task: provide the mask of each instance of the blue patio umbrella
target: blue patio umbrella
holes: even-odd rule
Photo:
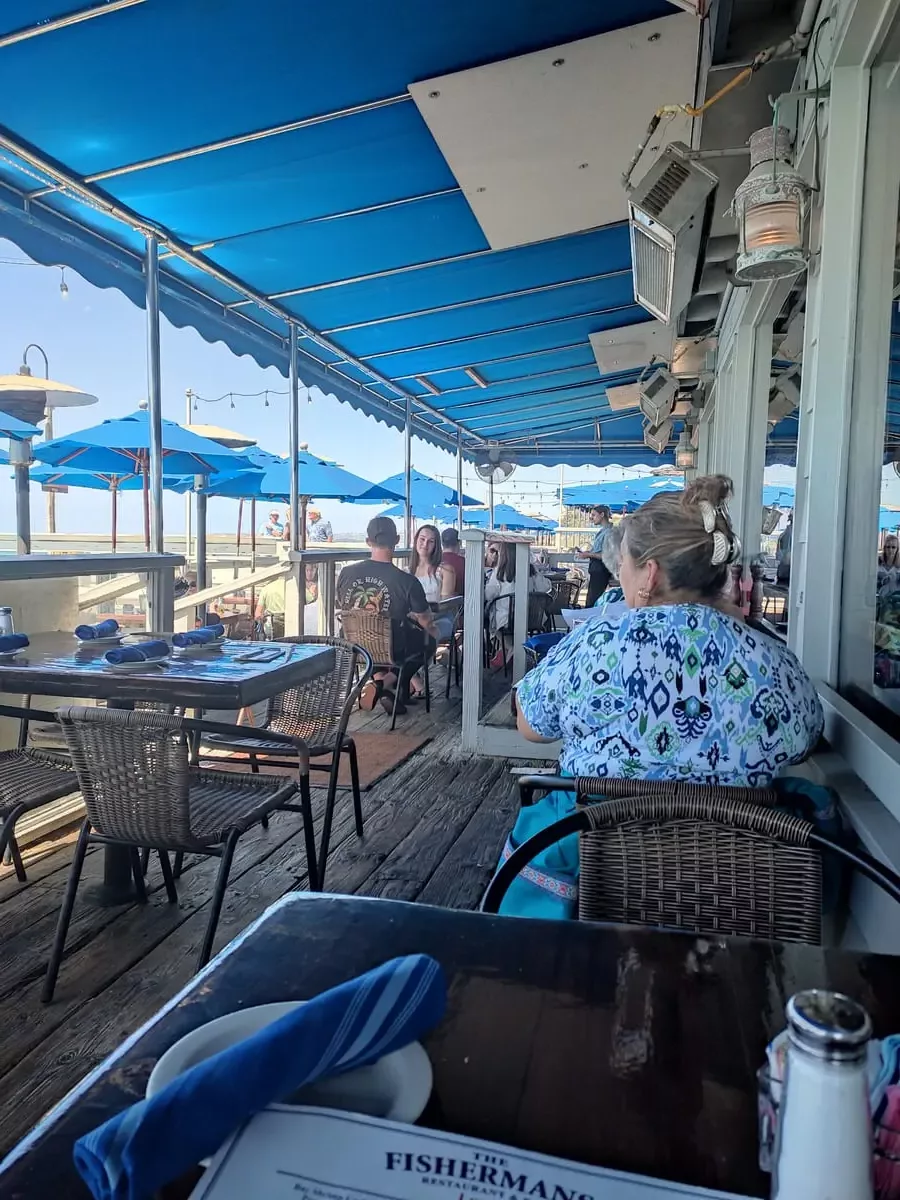
[[[449,508],[458,510],[458,495],[457,491],[420,472],[412,471],[410,484],[412,512],[416,520],[437,521],[455,524],[457,512],[448,517],[445,512]],[[391,499],[399,498],[405,501],[405,474],[401,472],[383,481],[380,486],[392,493]],[[481,506],[483,501],[463,494],[462,501],[463,506]],[[399,515],[405,518],[405,507]]]
[[[400,494],[384,485],[374,484],[308,451],[301,451],[298,456],[301,495],[308,498],[331,499],[353,503],[376,503],[398,499]],[[223,473],[210,479],[203,489],[208,495],[236,498],[265,499],[288,504],[290,496],[290,465],[288,460],[271,456],[271,460],[260,469]],[[262,452],[268,459],[268,452]]]
[[[482,509],[465,512],[463,518],[466,525],[487,529],[505,529],[516,532],[539,531],[553,531],[557,523],[528,516],[519,512],[511,506],[503,503],[494,505],[493,513],[494,517],[493,526],[490,525],[490,513],[488,509]]]
[[[73,467],[58,468],[44,464],[33,468],[30,473],[30,479],[46,488],[61,487],[83,488],[109,492],[111,501],[111,549],[115,552],[117,548],[117,537],[118,493],[125,490],[134,491],[142,490],[144,486],[144,478],[142,474],[128,474],[120,475],[112,473],[93,472]],[[164,487],[172,487],[176,482],[180,484],[181,477],[164,477]]]
[[[883,532],[887,530],[892,530],[900,528],[900,510],[881,507],[879,510],[879,531]]]
[[[6,412],[0,411],[0,436],[7,437],[17,440],[23,440],[34,437],[40,436],[40,429]]]
[[[587,508],[597,505],[605,505],[616,511],[632,511],[661,492],[679,491],[683,489],[682,481],[667,477],[647,476],[611,482],[587,484],[563,489],[563,501],[565,505]]]
[[[139,410],[125,417],[107,420],[96,426],[51,440],[34,448],[34,456],[38,461],[57,467],[70,466],[97,474],[140,476],[144,495],[144,523],[145,545],[149,550],[150,536],[148,481],[149,476],[150,420],[148,410]],[[253,467],[250,459],[183,428],[175,422],[162,420],[162,454],[164,469],[169,476],[209,475],[219,471],[232,471]]]

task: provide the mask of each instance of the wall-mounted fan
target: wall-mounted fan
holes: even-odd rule
[[[498,459],[497,461],[483,461],[475,465],[475,471],[478,478],[485,482],[500,484],[510,478],[516,468],[516,464],[508,461]]]

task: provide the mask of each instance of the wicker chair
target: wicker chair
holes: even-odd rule
[[[445,699],[449,699],[451,684],[455,679],[456,687],[460,687],[460,665],[461,661],[460,646],[464,608],[464,598],[455,595],[430,605],[436,615],[452,616],[453,620],[453,627],[450,637],[439,644],[448,646],[448,653],[446,665],[445,692]]]
[[[19,882],[27,882],[27,876],[15,832],[16,823],[24,815],[78,791],[78,781],[67,755],[50,750],[32,749],[27,747],[31,696],[25,695],[25,708],[0,704],[0,714],[20,721],[17,749],[0,752],[0,863],[9,851]]]
[[[86,851],[91,842],[129,847],[137,900],[147,901],[138,847],[157,849],[169,902],[178,902],[167,851],[192,852],[221,858],[197,966],[198,970],[209,959],[236,846],[240,836],[276,809],[302,812],[311,890],[318,889],[306,749],[300,738],[270,736],[297,754],[298,781],[204,769],[190,764],[188,736],[208,730],[241,734],[245,728],[198,722],[162,713],[63,706],[56,714],[63,728],[87,811],[74,854],[42,994],[44,1002],[52,1000]],[[300,787],[300,807],[289,803]]]
[[[549,612],[551,616],[559,615],[563,609],[571,609],[577,607],[582,585],[580,580],[572,579],[565,579],[552,582],[552,590],[549,603]]]
[[[499,869],[482,902],[482,911],[496,913],[511,881],[542,851],[570,834],[579,833],[579,919],[678,929],[711,936],[732,935],[817,944],[821,941],[821,861],[823,851],[843,856],[900,902],[900,879],[872,858],[824,838],[807,822],[758,802],[761,794],[770,800],[774,793],[756,793],[750,789],[717,789],[686,785],[664,785],[647,795],[647,785],[630,783],[633,795],[585,806],[520,845]],[[548,780],[532,780],[531,786],[547,786]],[[573,791],[582,781],[567,780]],[[754,798],[735,798],[741,792]]]
[[[421,647],[398,662],[394,653],[391,618],[387,614],[371,612],[363,609],[348,609],[340,612],[339,617],[344,637],[347,641],[367,651],[372,661],[374,670],[394,672],[398,674],[398,683],[396,688],[390,730],[395,730],[397,715],[397,704],[404,689],[413,675],[420,669],[424,672],[426,713],[430,711],[429,659],[434,650],[434,643],[423,634]]]
[[[322,838],[317,857],[319,887],[323,888],[342,753],[348,755],[357,837],[363,837],[363,818],[356,747],[353,738],[347,734],[348,722],[362,687],[373,674],[373,660],[367,649],[338,638],[305,636],[279,639],[290,644],[332,646],[335,651],[335,665],[332,671],[298,688],[291,689],[269,700],[265,717],[254,736],[237,739],[225,734],[207,734],[202,741],[204,746],[248,757],[253,773],[259,772],[259,755],[265,755],[263,766],[296,766],[296,755],[287,761],[284,743],[267,738],[268,732],[301,739],[309,757],[331,756],[329,764],[309,763],[310,770],[329,772]]]

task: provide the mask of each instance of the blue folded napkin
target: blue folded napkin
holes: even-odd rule
[[[245,1121],[271,1103],[288,1098],[301,1087],[316,1080],[360,1068],[420,1038],[442,1019],[446,1005],[446,984],[440,965],[428,956],[414,955],[396,959],[322,994],[253,1035],[191,1068],[151,1099],[142,1100],[75,1142],[74,1163],[96,1200],[148,1200],[163,1186],[211,1155]]]
[[[28,636],[21,634],[13,633],[0,636],[0,653],[7,653],[27,647],[30,644]]]
[[[221,623],[182,633],[178,633],[173,636],[173,645],[181,648],[191,646],[201,645],[215,640],[224,636],[224,627]]]
[[[125,663],[135,663],[162,658],[169,653],[168,643],[163,639],[144,641],[139,645],[134,645],[114,648],[107,651],[104,657],[107,662],[114,665]]]
[[[111,637],[117,634],[120,628],[119,623],[113,619],[106,619],[94,625],[84,624],[77,626],[74,631],[76,637],[81,640],[86,641]]]

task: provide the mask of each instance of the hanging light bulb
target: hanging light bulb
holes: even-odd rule
[[[265,391],[264,394],[264,407],[269,407],[268,392],[269,391]]]
[[[782,126],[767,126],[750,136],[751,171],[735,191],[732,208],[738,227],[739,246],[734,275],[739,284],[798,275],[806,266],[808,259],[808,215],[810,188],[803,176],[792,166],[790,159],[790,132]]]
[[[69,289],[65,277],[65,268],[61,266],[61,278],[59,286],[60,293],[63,300],[68,300]]]

